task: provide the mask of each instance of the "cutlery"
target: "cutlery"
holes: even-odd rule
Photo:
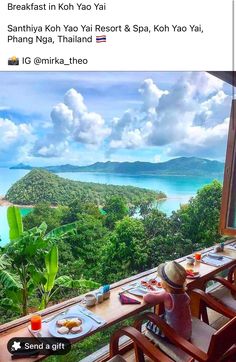
[[[118,293],[121,294],[122,294],[129,291],[129,290],[134,289],[140,286],[139,285],[138,283],[133,283],[135,284],[131,284],[127,287],[129,288],[122,287],[123,290],[120,292]]]
[[[81,313],[93,320],[99,324],[102,324],[102,321],[98,319],[93,315],[95,314],[93,314],[86,309],[87,308],[81,307],[80,310]]]
[[[62,316],[66,314],[69,310],[70,309],[66,309],[64,312],[54,315],[48,318],[43,320],[42,323],[46,322],[46,323],[51,321],[55,318],[59,316]]]

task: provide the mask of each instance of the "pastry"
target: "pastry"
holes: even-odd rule
[[[76,326],[78,327],[74,327],[70,329],[70,332],[74,334],[80,333],[82,330],[82,326]]]
[[[64,326],[67,320],[66,319],[62,319],[60,320],[59,320],[56,322],[57,326],[62,327],[60,326]]]
[[[68,334],[69,330],[70,329],[64,326],[63,326],[59,328],[58,327],[57,332],[60,334]]]
[[[68,328],[71,329],[71,328],[80,326],[81,323],[82,322],[77,319],[70,319],[69,321],[68,319],[64,325]]]

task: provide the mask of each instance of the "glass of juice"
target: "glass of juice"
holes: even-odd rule
[[[200,252],[196,252],[195,255],[195,259],[196,261],[200,261],[201,259],[201,253]]]
[[[42,319],[40,315],[34,314],[36,315],[32,315],[31,320],[31,329],[32,331],[36,331],[41,330],[42,324]]]

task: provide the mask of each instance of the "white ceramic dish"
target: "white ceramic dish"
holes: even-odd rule
[[[81,313],[75,313],[71,314],[63,315],[64,316],[59,315],[54,319],[52,321],[48,323],[48,330],[51,335],[55,337],[63,337],[69,339],[75,339],[80,337],[84,335],[89,332],[92,328],[93,326],[93,322],[90,318],[86,316]],[[71,319],[73,318],[77,318],[81,319],[82,323],[82,331],[76,334],[71,333],[65,334],[61,334],[57,332],[58,327],[56,323],[57,323],[58,320],[63,319]]]
[[[193,276],[189,275],[186,276],[187,279],[196,279],[200,277],[200,273],[197,274]]]

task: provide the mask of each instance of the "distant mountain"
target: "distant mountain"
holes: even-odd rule
[[[142,174],[176,176],[204,176],[215,177],[222,176],[224,171],[224,163],[217,161],[193,157],[182,157],[174,159],[168,161],[159,163],[141,162],[140,161],[134,162],[97,162],[91,165],[85,166],[76,166],[68,164],[64,165],[41,167],[46,170],[55,173],[64,172],[94,172],[109,173],[132,174]],[[29,170],[34,168],[28,165],[20,164],[10,168],[15,169],[25,169]]]
[[[33,167],[29,165],[27,165],[23,163],[19,163],[18,165],[10,167],[10,169],[20,169],[31,170]]]
[[[42,202],[48,202],[53,205],[67,205],[71,203],[76,199],[80,200],[81,203],[88,202],[98,205],[103,205],[113,196],[120,196],[126,199],[129,205],[133,205],[137,206],[146,202],[154,201],[167,197],[164,193],[131,186],[126,186],[106,185],[95,183],[75,181],[64,178],[42,169],[33,169],[23,177],[12,185],[5,196],[6,200],[18,205],[33,205]]]

